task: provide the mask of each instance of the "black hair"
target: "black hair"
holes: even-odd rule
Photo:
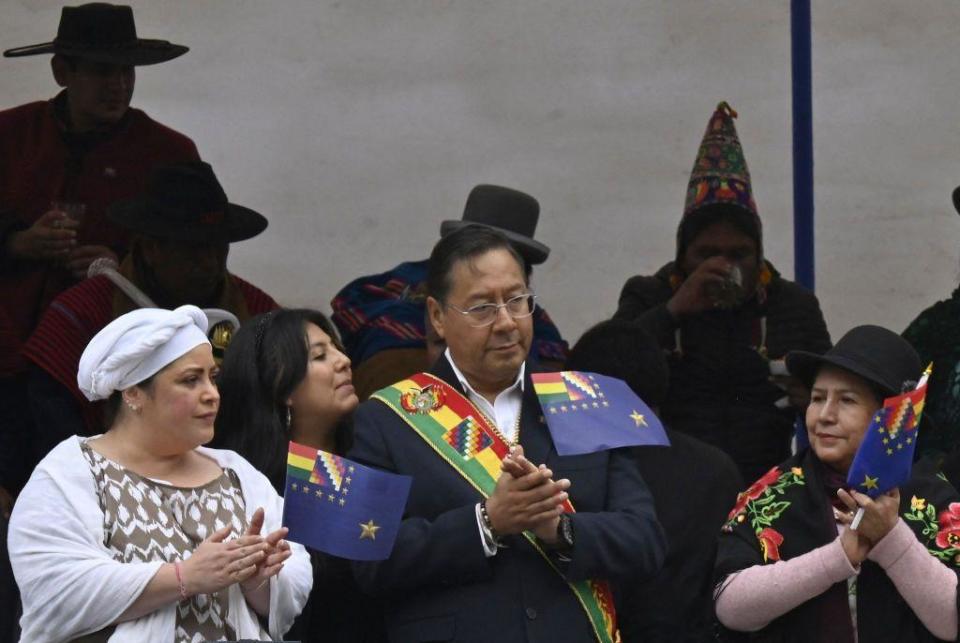
[[[894,391],[882,384],[842,366],[827,362],[822,362],[813,372],[813,376],[808,383],[805,383],[809,393],[811,392],[816,379],[824,368],[831,368],[853,376],[858,379],[863,383],[876,399],[878,406],[882,406],[885,399],[899,394],[904,391]]]
[[[569,370],[587,371],[622,379],[650,407],[660,407],[666,396],[669,377],[669,367],[663,351],[652,336],[635,321],[613,319],[597,324],[584,333],[572,349],[566,364]]]
[[[526,282],[529,283],[524,259],[503,234],[486,226],[476,225],[467,225],[441,238],[434,247],[429,260],[426,285],[428,294],[441,303],[445,301],[451,287],[450,274],[458,262],[473,259],[494,250],[503,249],[508,251],[524,272]]]
[[[104,403],[103,412],[103,419],[106,430],[109,430],[118,419],[122,404],[122,391],[114,390]],[[149,394],[152,394],[155,375],[155,374],[134,385],[135,386],[144,390]]]
[[[267,476],[277,489],[283,488],[290,432],[286,424],[287,400],[306,375],[309,359],[309,352],[306,325],[312,323],[325,332],[338,349],[342,350],[338,335],[330,321],[319,311],[308,309],[280,309],[250,319],[236,332],[226,350],[218,381],[221,402],[215,425],[215,436],[210,446],[234,450]],[[335,430],[335,450],[341,455],[349,448],[352,437],[352,429],[348,420],[341,420]]]

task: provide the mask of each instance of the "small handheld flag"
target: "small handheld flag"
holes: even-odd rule
[[[598,374],[577,371],[531,374],[535,392],[539,400],[558,454],[562,456],[581,454],[628,446],[669,446],[669,441],[660,421],[645,403],[622,380]]]
[[[928,380],[933,368],[931,364],[925,371],[915,389],[884,400],[883,406],[874,415],[854,458],[847,477],[847,484],[854,489],[875,498],[895,487],[902,485],[910,478],[919,425],[922,416]]]
[[[284,501],[283,525],[289,528],[288,539],[330,554],[352,560],[382,560],[389,557],[397,534],[411,484],[411,477],[378,471],[333,454],[290,442],[288,454]]]

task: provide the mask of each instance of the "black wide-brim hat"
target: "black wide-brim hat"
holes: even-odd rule
[[[861,377],[878,387],[888,398],[915,387],[922,374],[922,362],[914,349],[904,338],[889,330],[875,325],[863,325],[851,329],[832,348],[822,355],[804,351],[792,351],[785,356],[787,370],[810,388],[818,372],[824,365],[830,365],[843,369]]]
[[[473,188],[468,197],[461,220],[446,220],[441,223],[440,233],[442,237],[468,225],[481,225],[495,229],[505,235],[517,251],[532,265],[542,264],[549,255],[551,249],[533,238],[539,218],[539,204],[535,198],[523,192],[505,187],[493,185],[478,185]]]
[[[151,173],[145,193],[137,197],[112,204],[108,209],[108,219],[136,233],[158,239],[188,242],[236,242],[251,238],[261,233],[268,225],[267,219],[252,209],[229,202],[210,165],[204,162],[196,161],[160,167]]]
[[[73,7],[63,7],[56,39],[50,42],[14,48],[4,51],[4,57],[17,57],[53,53],[101,63],[138,66],[161,63],[177,57],[187,52],[187,47],[162,40],[138,38],[132,10],[129,6],[103,3],[92,3]]]

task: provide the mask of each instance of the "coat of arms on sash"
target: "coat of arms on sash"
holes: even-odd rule
[[[413,414],[421,414],[425,415],[442,407],[444,403],[444,394],[439,388],[432,385],[428,385],[420,389],[411,389],[401,395],[400,402],[403,409],[407,412]]]

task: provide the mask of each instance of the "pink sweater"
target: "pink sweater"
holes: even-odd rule
[[[717,588],[716,615],[723,625],[735,631],[758,631],[775,619],[825,591],[831,586],[858,573],[844,553],[839,537],[834,541],[790,560],[777,562],[771,565],[757,565],[729,575]],[[867,558],[882,567],[903,598],[926,628],[937,637],[946,640],[956,640],[958,631],[956,574],[930,555],[903,520],[899,519],[894,528],[872,548]]]

